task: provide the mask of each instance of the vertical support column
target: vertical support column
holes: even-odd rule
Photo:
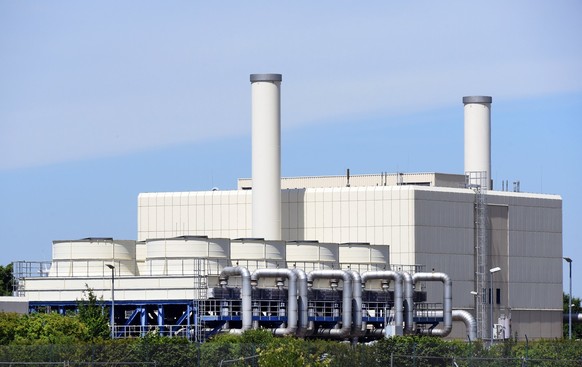
[[[139,306],[140,318],[140,331],[141,336],[145,336],[147,331],[147,316],[146,307],[145,305],[143,306]]]
[[[159,328],[161,334],[162,332],[163,334],[163,326],[165,325],[164,321],[165,319],[164,310],[164,306],[161,304],[158,305],[157,324]]]
[[[193,304],[187,304],[186,311],[187,318],[186,316],[187,331],[188,339],[192,341],[191,334],[191,321],[194,325],[194,340],[200,342],[199,334],[201,325],[199,325],[199,307],[197,307],[195,301],[193,301]],[[192,312],[192,318],[189,316]]]
[[[252,236],[256,238],[263,238],[267,240],[281,240],[281,208],[280,129],[280,87],[282,79],[282,74],[250,74],[252,94]]]

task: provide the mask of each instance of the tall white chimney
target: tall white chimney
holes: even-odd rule
[[[281,240],[281,235],[281,154],[280,133],[281,129],[280,114],[280,87],[282,79],[282,74],[250,74],[252,94],[252,236],[256,238],[263,238],[267,240]]]
[[[464,110],[464,169],[465,173],[469,178],[468,183],[472,185],[480,185],[485,189],[492,189],[491,172],[491,109],[492,97],[488,96],[463,96]]]

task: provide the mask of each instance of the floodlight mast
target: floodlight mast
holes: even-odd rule
[[[114,317],[115,307],[115,299],[114,294],[115,290],[114,286],[115,272],[115,266],[112,264],[105,264],[111,271],[111,313],[110,317],[111,333],[111,338],[114,339],[115,337]]]
[[[567,262],[568,262],[569,268],[569,296],[568,317],[568,326],[569,338],[571,341],[572,337],[572,264],[573,260],[572,259],[568,257],[564,257],[563,259]]]

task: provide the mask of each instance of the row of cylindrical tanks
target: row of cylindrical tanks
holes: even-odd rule
[[[172,238],[152,239],[143,242],[114,240],[109,238],[90,238],[72,241],[54,241],[52,265],[48,276],[103,276],[105,271],[104,263],[116,264],[116,276],[137,276],[141,275],[158,276],[185,275],[200,271],[198,259],[203,259],[207,270],[217,275],[224,266],[241,264],[250,269],[282,267],[300,267],[304,270],[350,268],[361,271],[379,270],[389,268],[389,245],[371,245],[367,243],[320,243],[316,241],[268,241],[261,239],[242,239],[208,238],[204,236],[184,236]]]
[[[262,278],[275,278],[280,286],[285,282],[287,291],[286,310],[286,322],[271,330],[276,335],[316,336],[342,339],[351,338],[365,338],[418,333],[445,337],[451,332],[454,319],[462,321],[466,324],[468,338],[476,339],[476,323],[472,315],[464,310],[452,310],[452,281],[446,273],[411,273],[385,270],[366,271],[362,273],[352,270],[320,269],[307,272],[298,268],[267,268],[250,271],[243,266],[224,267],[220,274],[219,283],[222,288],[229,288],[229,279],[235,277],[240,278],[240,322],[240,327],[226,329],[232,333],[239,333],[259,327],[259,302],[253,299],[253,293]],[[384,321],[383,328],[369,328],[367,324],[368,316],[367,309],[362,297],[362,292],[370,282],[376,280],[393,283],[393,306],[389,323]],[[329,280],[329,284],[338,287],[341,282],[341,316],[335,324],[317,324],[313,303],[309,296],[315,281],[322,279]],[[440,309],[416,309],[414,298],[415,287],[421,282],[440,282],[443,286],[442,305]],[[427,319],[442,321],[442,328],[417,329],[415,325]]]

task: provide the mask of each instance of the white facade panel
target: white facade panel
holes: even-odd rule
[[[380,174],[366,174],[350,175],[349,187],[378,187],[416,184],[421,185],[457,188],[464,187],[465,179],[464,175],[436,173],[384,173]],[[347,176],[322,176],[300,177],[287,177],[281,178],[281,185],[282,189],[308,188],[328,188],[347,187],[348,183]],[[242,178],[238,180],[238,189],[247,188],[252,187],[252,180],[248,178]]]
[[[47,302],[58,301],[75,302],[83,298],[83,293],[89,286],[97,297],[106,300],[111,300],[111,277],[102,277],[100,278],[27,278],[25,286],[27,299],[31,302],[40,301]],[[115,277],[116,286],[115,293],[115,301],[156,300],[176,299],[185,300],[192,299],[194,295],[192,284],[192,275],[177,277],[166,277],[163,283],[159,277]]]
[[[333,216],[332,219],[332,226],[336,232],[343,225],[344,219],[344,218],[348,218],[346,216],[342,215],[342,208],[344,204],[344,203],[339,200],[339,194],[336,198],[335,194],[334,197],[331,203],[331,211]]]

